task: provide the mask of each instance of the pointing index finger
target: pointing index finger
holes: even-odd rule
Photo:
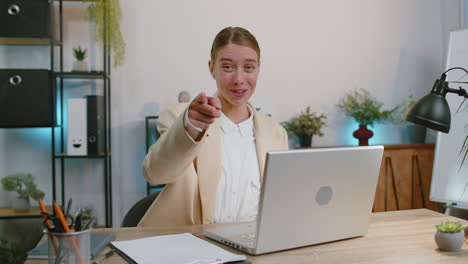
[[[213,97],[208,97],[207,100],[208,100],[208,104],[216,108],[217,110],[221,110],[222,107],[219,98]]]
[[[208,100],[206,94],[203,92],[201,92],[198,96],[197,98],[197,102],[200,104],[204,104],[208,103]]]

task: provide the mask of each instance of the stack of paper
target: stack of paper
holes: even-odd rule
[[[112,247],[116,249],[119,254],[124,255],[129,261],[140,264],[153,263],[180,264],[205,264],[222,263],[246,260],[245,256],[231,253],[189,233],[181,234],[158,236],[126,241],[115,241],[111,243]]]

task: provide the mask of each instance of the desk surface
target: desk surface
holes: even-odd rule
[[[298,263],[376,263],[422,263],[426,264],[435,263],[468,263],[468,245],[465,244],[461,251],[452,253],[439,251],[434,241],[435,225],[443,221],[455,218],[425,209],[372,213],[370,221],[369,234],[363,237],[354,238],[330,243],[256,256],[248,256],[249,260],[255,264],[267,263],[271,264]],[[118,240],[125,240],[165,234],[189,232],[200,236],[205,228],[213,227],[215,225],[197,225],[193,226],[170,227],[136,228],[96,229],[95,232],[115,232]],[[102,262],[103,264],[116,263],[127,263],[119,256],[115,254],[108,259]],[[242,253],[221,244],[208,240],[211,242],[230,251],[237,253]],[[25,263],[31,264],[48,262],[43,260],[32,260]],[[461,220],[465,225],[468,221]]]

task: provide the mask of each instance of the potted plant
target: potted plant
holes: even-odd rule
[[[85,225],[89,223],[90,221],[94,221],[89,224],[93,225],[95,223],[94,220],[95,219],[94,210],[89,206],[85,206],[80,208],[79,209],[77,215],[81,215],[81,221],[83,225]]]
[[[17,194],[13,200],[13,209],[17,212],[25,212],[29,211],[30,207],[30,197],[36,200],[43,198],[45,194],[40,190],[37,187],[34,181],[34,177],[30,174],[20,173],[12,174],[5,177],[1,180],[3,187],[4,191],[16,191]]]
[[[88,71],[88,66],[86,61],[85,60],[87,56],[87,49],[83,49],[79,46],[75,48],[73,48],[73,54],[75,59],[76,59],[73,65],[72,70],[74,72],[81,72]]]
[[[359,140],[359,146],[368,145],[368,139],[373,136],[373,132],[366,127],[372,125],[376,122],[384,120],[390,117],[390,115],[397,109],[387,110],[382,110],[383,104],[371,95],[370,92],[364,89],[353,89],[345,95],[337,106],[346,114],[344,115],[354,118],[357,123],[359,123],[359,129],[353,132],[353,136]]]
[[[327,125],[325,124],[326,117],[324,114],[320,114],[320,115],[315,112],[311,112],[309,105],[308,107],[297,116],[292,118],[289,122],[283,122],[282,125],[290,135],[298,137],[300,147],[310,147],[311,145],[313,135],[323,136],[322,128]]]
[[[126,45],[120,30],[121,16],[120,0],[83,0],[90,3],[89,4],[87,9],[88,19],[95,24],[95,37],[96,41],[107,48],[110,47],[113,53],[114,63],[114,67],[120,66],[125,58]]]
[[[423,143],[425,140],[425,135],[426,131],[425,127],[420,126],[406,121],[406,117],[409,111],[414,105],[416,102],[414,99],[414,94],[410,93],[407,98],[402,101],[402,103],[397,106],[394,111],[389,118],[389,119],[393,124],[406,127],[403,134],[408,137],[410,143]]]
[[[460,250],[462,248],[464,241],[464,232],[465,227],[461,223],[457,221],[448,221],[440,223],[436,227],[437,231],[435,235],[435,241],[440,250],[452,252]]]

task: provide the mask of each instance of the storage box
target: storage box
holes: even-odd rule
[[[49,70],[37,69],[0,69],[0,127],[4,128],[25,127],[49,127],[55,125],[55,90],[51,78],[51,74]]]

